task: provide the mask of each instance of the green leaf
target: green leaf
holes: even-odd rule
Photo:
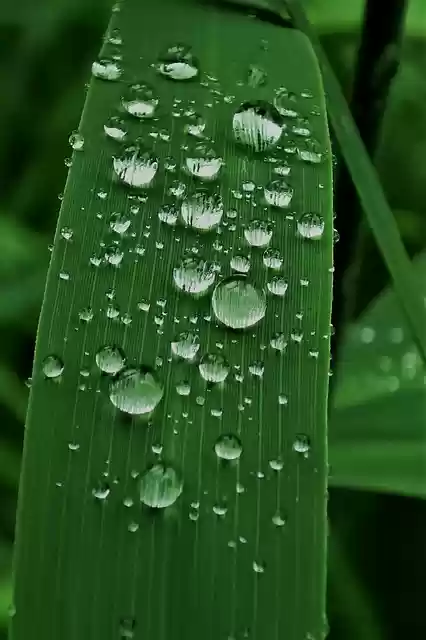
[[[27,640],[39,628],[45,640],[192,637],[282,636],[289,640],[324,637],[326,514],[326,432],[332,251],[331,154],[320,74],[310,43],[302,33],[257,21],[245,15],[189,1],[161,0],[147,8],[141,0],[128,0],[114,14],[109,36],[121,36],[123,44],[105,43],[101,57],[121,51],[123,74],[119,82],[92,79],[80,127],[85,148],[75,151],[60,213],[38,333],[28,415],[19,503],[15,565],[13,640]],[[157,217],[162,206],[182,203],[168,192],[178,179],[191,190],[201,183],[181,170],[196,142],[184,129],[194,124],[192,109],[206,121],[205,134],[224,161],[217,181],[205,183],[208,194],[220,191],[225,212],[219,229],[201,233],[196,227],[209,225],[212,217],[192,214],[172,227]],[[105,138],[104,127],[111,115],[123,117],[130,142],[141,137],[160,164],[150,189],[129,188],[114,177],[113,165],[130,158],[132,170],[120,176],[132,181],[145,175],[119,142]],[[150,82],[158,99],[158,119],[141,121],[120,112],[121,97],[133,82]],[[199,69],[198,76],[184,82],[164,77],[153,66],[165,49],[186,42],[197,59],[181,61],[175,72]],[[281,209],[266,202],[277,195],[263,190],[286,162],[292,171],[286,179],[295,191],[290,207]],[[269,104],[281,85],[292,93],[280,95],[289,108],[298,109],[303,119],[277,116]],[[171,344],[181,354],[193,344],[177,340],[181,332],[193,332],[201,342],[194,363],[172,355]],[[269,103],[248,107],[238,145],[232,121],[241,104],[255,99]],[[271,224],[273,255],[254,245],[270,233],[268,225],[253,235],[252,218]],[[239,254],[249,257],[251,267],[246,279],[232,272]],[[212,261],[216,266],[188,272],[187,258]],[[319,214],[315,228],[300,225],[302,214]],[[316,241],[303,238],[300,232],[321,231],[321,216],[325,231]],[[196,296],[192,290],[216,279],[205,295]],[[287,126],[279,146],[272,145],[284,122]],[[313,130],[307,141],[294,126]],[[135,369],[112,375],[124,362]],[[205,380],[229,373],[223,384]],[[301,160],[309,150],[316,163]],[[160,217],[174,222],[170,209]],[[125,411],[153,411],[149,414],[133,415]],[[197,174],[198,163],[187,164]]]
[[[338,378],[330,421],[330,437],[331,485],[389,492],[426,498],[425,474],[426,470],[426,395],[425,391],[426,371],[419,353],[411,338],[395,293],[392,289],[387,289],[368,309],[357,324],[348,329],[343,343],[341,357],[336,374]],[[426,296],[426,252],[414,261],[415,287]]]

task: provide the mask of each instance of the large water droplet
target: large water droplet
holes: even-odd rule
[[[153,117],[159,102],[158,98],[155,96],[153,88],[149,85],[141,82],[141,83],[132,84],[129,88],[127,93],[122,99],[122,103],[125,110],[131,115],[137,118],[142,119]]]
[[[183,489],[183,481],[173,467],[162,464],[156,464],[149,469],[142,475],[140,483],[140,501],[151,508],[164,508],[172,506],[181,494]]]
[[[264,189],[264,196],[266,201],[269,205],[284,209],[290,205],[293,195],[293,188],[288,183],[281,179],[277,179],[270,182]]]
[[[242,444],[240,440],[236,435],[230,434],[224,434],[219,437],[215,444],[214,448],[217,456],[222,459],[229,460],[235,460],[239,458],[242,452]]]
[[[116,346],[105,346],[96,353],[95,359],[98,366],[103,372],[114,375],[118,373],[124,366],[125,362],[125,358],[121,349]]]
[[[297,223],[297,230],[300,236],[306,239],[312,239],[310,240],[319,239],[323,235],[324,229],[324,221],[321,215],[317,213],[304,213],[300,218]]]
[[[263,151],[273,147],[277,144],[281,136],[284,126],[280,115],[275,107],[269,103],[264,101],[252,101],[243,103],[236,112],[233,117],[233,128],[235,139],[240,143],[250,147],[256,151]]]
[[[244,230],[244,235],[246,240],[251,246],[258,247],[266,247],[270,242],[272,238],[273,232],[271,224],[262,220],[255,219],[250,222]]]
[[[229,365],[222,354],[208,353],[203,356],[199,364],[199,370],[201,375],[207,382],[218,383],[224,382],[228,375],[230,370]]]
[[[122,75],[122,68],[119,62],[110,58],[102,58],[92,63],[92,74],[97,78],[105,80],[114,81],[119,80]]]
[[[113,405],[122,411],[134,415],[138,415],[152,412],[162,399],[163,393],[163,389],[156,377],[154,373],[145,367],[131,368],[126,369],[119,374],[116,380],[111,383],[109,396]]]
[[[113,158],[113,162],[114,170],[120,180],[124,183],[130,186],[139,188],[148,187],[152,182],[158,170],[158,161],[155,155],[149,150],[139,145],[134,145],[126,148],[121,156]]]
[[[220,322],[229,327],[235,329],[243,329],[254,326],[264,317],[266,310],[266,298],[265,294],[261,289],[257,288],[247,280],[245,276],[232,276],[221,281],[216,287],[212,296],[212,306],[215,316]]]
[[[42,364],[42,368],[44,375],[48,378],[56,378],[61,375],[64,369],[64,364],[62,360],[57,356],[53,355],[48,355],[44,360]]]
[[[181,81],[190,80],[196,77],[199,72],[199,67],[198,62],[194,56],[190,47],[182,44],[175,44],[162,53],[159,58],[159,62],[156,66],[159,73],[172,80]]]
[[[181,332],[171,343],[171,347],[172,353],[176,356],[186,360],[193,360],[196,356],[199,350],[200,346],[200,340],[198,335],[194,333],[190,332]]]
[[[214,283],[216,276],[216,270],[215,265],[200,258],[186,258],[181,261],[179,266],[174,268],[173,273],[173,278],[178,289],[190,294],[201,295],[206,294],[209,289]]]
[[[208,145],[204,143],[197,143],[188,153],[188,155],[185,160],[185,165],[189,174],[203,180],[214,180],[218,175],[224,160]]]
[[[185,224],[195,229],[202,231],[208,231],[218,226],[223,216],[223,203],[220,194],[212,194],[206,190],[200,189],[187,199],[183,201],[181,208],[181,215]]]

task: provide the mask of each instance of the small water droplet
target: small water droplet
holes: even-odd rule
[[[129,228],[131,224],[131,220],[125,216],[117,213],[113,213],[112,218],[110,222],[110,226],[111,230],[120,235],[124,235]]]
[[[185,160],[185,166],[188,173],[193,176],[202,180],[212,180],[216,179],[223,164],[223,160],[207,143],[197,143],[189,152]]]
[[[280,276],[275,276],[267,283],[267,287],[270,293],[277,296],[284,296],[288,288],[288,284],[287,280]]]
[[[299,234],[302,238],[307,239],[313,240],[318,239],[323,235],[324,229],[324,221],[321,215],[316,213],[304,213],[299,219],[297,223],[297,230]]]
[[[158,170],[158,161],[155,155],[149,150],[139,145],[134,145],[126,148],[121,156],[113,158],[113,165],[115,173],[122,182],[132,187],[142,188],[150,186]]]
[[[125,110],[131,115],[140,119],[144,119],[153,117],[157,108],[159,101],[154,92],[154,89],[148,84],[141,82],[130,85],[129,89],[122,99],[122,103]]]
[[[267,74],[266,70],[258,65],[250,65],[248,73],[247,83],[250,87],[255,88],[259,87],[265,84],[267,79]]]
[[[246,256],[238,254],[232,257],[230,261],[230,265],[231,269],[240,273],[245,274],[249,271],[251,266],[250,259]]]
[[[243,329],[251,327],[258,323],[265,316],[266,308],[266,297],[263,291],[249,282],[245,276],[236,275],[222,280],[216,287],[212,296],[212,307],[215,317],[223,324],[228,327],[235,329]]]
[[[134,633],[136,625],[136,619],[129,617],[125,617],[120,619],[120,623],[119,628],[120,638],[124,639],[131,639],[134,637]]]
[[[198,335],[194,333],[190,332],[182,332],[172,341],[171,346],[172,353],[176,356],[181,358],[185,360],[193,360],[196,356],[199,350],[200,346],[200,341]]]
[[[271,347],[276,350],[280,352],[283,352],[286,348],[288,344],[288,342],[284,334],[282,333],[277,333],[271,338],[270,343]]]
[[[120,141],[124,141],[127,136],[127,131],[126,126],[123,120],[118,116],[111,116],[108,120],[104,127],[104,131],[107,136],[115,140]]]
[[[133,415],[139,415],[152,412],[160,402],[163,396],[163,388],[153,372],[144,366],[139,368],[129,368],[122,371],[115,380],[111,383],[109,395],[112,404],[120,410]]]
[[[73,452],[77,451],[80,449],[80,445],[78,443],[74,442],[69,442],[68,445],[68,449]]]
[[[181,261],[179,266],[174,268],[173,273],[173,280],[178,289],[186,293],[200,296],[206,294],[215,281],[216,277],[216,270],[215,265],[200,258],[186,258]]]
[[[217,456],[222,459],[227,460],[235,460],[239,458],[242,452],[242,444],[240,439],[236,435],[230,434],[224,434],[219,437],[215,444],[214,449]]]
[[[281,254],[278,249],[269,248],[264,252],[263,257],[263,262],[266,267],[271,269],[278,270],[282,267],[283,261]]]
[[[103,482],[96,487],[92,489],[92,494],[97,500],[102,501],[106,500],[110,493],[110,488],[108,484]]]
[[[252,101],[243,103],[235,113],[233,117],[233,130],[236,141],[251,148],[255,151],[263,151],[273,147],[277,144],[281,136],[284,126],[280,115],[275,107],[269,103],[264,101]]]
[[[118,346],[105,346],[97,352],[95,358],[97,365],[101,371],[110,374],[115,375],[124,367],[125,359],[123,352]]]
[[[293,195],[293,189],[286,181],[279,179],[275,179],[266,186],[264,190],[264,196],[267,203],[271,206],[282,208],[286,208],[290,205]]]
[[[217,515],[221,517],[224,517],[226,514],[228,509],[225,503],[220,504],[218,503],[213,506],[213,512]]]
[[[114,81],[119,80],[122,75],[122,68],[119,62],[111,58],[102,58],[92,63],[92,74],[97,78],[105,80]]]
[[[286,522],[284,518],[278,513],[277,513],[272,517],[272,521],[275,526],[280,527],[284,526]]]
[[[155,66],[159,73],[170,79],[178,81],[184,81],[194,79],[199,73],[199,67],[198,62],[189,46],[182,44],[176,44],[171,46],[159,56],[159,63]]]
[[[251,246],[258,247],[266,247],[270,242],[272,238],[273,232],[271,224],[262,220],[255,219],[250,222],[244,230],[244,235],[246,240]]]
[[[176,385],[176,390],[179,395],[183,396],[187,396],[190,394],[191,388],[190,384],[186,381],[182,381]]]
[[[69,139],[69,143],[73,150],[78,151],[79,151],[83,150],[84,146],[84,138],[82,134],[76,131],[70,135]]]
[[[140,483],[140,501],[151,508],[164,508],[172,506],[181,494],[183,489],[183,481],[173,467],[162,464],[156,464],[149,469],[142,475]]]
[[[265,565],[262,563],[261,563],[254,561],[253,564],[253,570],[257,573],[264,573],[265,569]]]
[[[299,453],[305,454],[305,455],[309,453],[310,447],[310,441],[308,436],[304,434],[297,434],[293,443],[293,450]]]
[[[201,358],[199,365],[199,370],[201,375],[206,382],[219,383],[224,382],[228,375],[230,370],[229,364],[228,363],[222,354],[208,353]]]
[[[73,235],[73,231],[71,228],[67,227],[62,227],[61,231],[60,231],[62,238],[63,238],[68,241],[72,239]]]
[[[53,355],[48,355],[44,360],[42,364],[42,369],[44,374],[46,378],[55,378],[59,377],[62,373],[64,369],[64,364],[62,360],[57,356]]]
[[[275,107],[281,115],[290,118],[295,118],[299,116],[299,112],[295,109],[296,101],[296,97],[294,93],[290,92],[286,88],[281,88],[276,92],[273,103]]]
[[[177,222],[178,218],[178,213],[176,207],[173,205],[168,204],[164,204],[158,212],[158,217],[160,221],[165,223],[170,226],[174,226]]]
[[[261,378],[263,376],[264,372],[264,366],[263,362],[258,361],[254,361],[256,362],[251,363],[248,368],[251,375]]]
[[[206,190],[200,189],[183,202],[181,208],[181,215],[185,224],[197,230],[204,231],[208,231],[213,229],[219,225],[223,215],[223,203],[220,194],[212,194]]]

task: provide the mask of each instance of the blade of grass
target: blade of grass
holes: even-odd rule
[[[321,78],[309,41],[298,30],[286,30],[198,3],[161,0],[147,9],[139,0],[127,0],[111,22],[122,38],[124,80],[151,82],[159,98],[158,121],[125,121],[131,139],[141,135],[159,159],[161,166],[150,190],[130,192],[112,179],[113,156],[121,157],[121,146],[104,138],[103,126],[119,106],[126,84],[92,80],[81,124],[85,149],[75,152],[64,195],[39,327],[28,416],[18,514],[14,585],[16,612],[11,625],[11,639],[26,640],[36,628],[43,629],[43,640],[142,638],[219,638],[251,633],[253,637],[322,638],[324,629],[326,530],[326,431],[332,250],[331,158]],[[160,205],[174,202],[167,192],[175,180],[182,180],[190,190],[197,183],[179,170],[193,144],[184,131],[190,108],[200,113],[225,165],[217,183],[227,212],[219,232],[201,234],[180,224],[171,229],[157,218]],[[321,164],[305,164],[281,148],[258,154],[235,144],[232,128],[234,112],[245,100],[272,100],[274,90],[283,84],[293,93],[326,157]],[[250,256],[250,279],[259,295],[267,294],[266,317],[244,331],[230,331],[230,315],[216,323],[211,294],[198,298],[173,286],[173,271],[185,255],[218,262],[217,282],[231,273],[229,260],[242,252]],[[116,410],[109,396],[123,376],[100,375],[95,356],[104,345],[119,345],[130,366],[146,366],[165,394],[148,420]],[[171,356],[171,343],[181,331],[195,331],[201,341],[200,356],[223,354],[231,369],[223,384],[205,384],[198,361],[190,364]],[[252,217],[272,223],[272,243],[284,260],[280,274],[289,281],[285,297],[273,295],[266,286],[274,274],[263,265],[263,248],[250,247],[245,239]],[[166,465],[183,479],[183,493],[166,510],[139,504],[147,470],[154,464]],[[189,83],[161,77],[152,67],[161,51],[177,42],[188,43],[199,58],[200,77]],[[270,156],[291,166],[294,215],[264,205],[263,188],[275,175]],[[300,214],[317,211],[326,225],[321,240],[309,242],[296,233]],[[232,462],[216,456],[222,436],[230,433],[241,440],[241,460]],[[245,300],[240,291],[236,306],[230,301],[229,314],[239,313],[250,326],[253,298]],[[53,379],[45,379],[45,357],[56,356],[65,364],[62,374]],[[253,63],[265,69],[268,81],[255,87],[246,83]],[[118,211],[130,225],[128,233],[117,237],[109,226]],[[293,149],[297,139],[290,122],[283,147]],[[282,354],[272,347],[277,332],[288,345]],[[166,158],[176,161],[176,172],[163,171]],[[58,230],[72,228],[73,236],[68,242]],[[146,385],[139,388],[139,400],[148,402]],[[152,500],[166,499],[156,484]],[[115,50],[106,44],[102,56]]]
[[[363,209],[381,253],[394,283],[394,287],[406,315],[408,324],[424,361],[426,361],[426,313],[423,301],[414,282],[411,264],[400,237],[398,227],[388,204],[376,172],[358,132],[339,84],[317,37],[310,24],[300,0],[285,0],[283,4],[297,27],[301,29],[309,38],[318,60],[321,69],[327,101],[328,114],[342,154],[346,163],[357,191]],[[277,6],[276,0],[273,6]]]

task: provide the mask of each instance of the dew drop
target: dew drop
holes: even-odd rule
[[[287,348],[288,342],[284,334],[282,333],[277,333],[271,338],[270,343],[271,347],[277,351],[282,352]]]
[[[264,371],[264,366],[263,362],[258,361],[254,361],[256,362],[251,363],[248,368],[251,375],[261,378],[263,377]]]
[[[282,267],[283,259],[280,253],[277,249],[270,248],[265,251],[263,255],[263,262],[266,267],[271,269],[278,270]]]
[[[100,483],[98,486],[92,489],[92,494],[94,498],[100,501],[104,501],[109,496],[110,492],[110,488],[108,484],[106,483]]]
[[[262,101],[251,101],[243,103],[235,113],[233,117],[233,130],[236,141],[256,151],[263,151],[273,147],[277,144],[281,136],[283,129],[283,122],[276,108],[268,102]]]
[[[193,360],[196,356],[199,350],[200,346],[200,341],[198,335],[194,333],[190,332],[182,332],[172,341],[171,346],[172,353],[176,356],[185,360]]]
[[[156,464],[149,469],[142,475],[140,483],[140,499],[142,503],[151,508],[165,508],[174,504],[181,494],[183,489],[183,481],[173,467],[162,464]]]
[[[248,73],[247,83],[250,87],[255,88],[259,87],[265,84],[267,79],[267,74],[266,70],[258,65],[250,65]]]
[[[251,221],[244,230],[244,235],[246,240],[251,246],[256,247],[266,247],[270,242],[272,238],[273,232],[271,224],[267,222],[260,220],[256,219]]]
[[[144,119],[153,117],[159,102],[158,98],[155,96],[153,88],[149,85],[141,82],[141,83],[132,84],[129,88],[128,91],[122,99],[122,104],[127,113],[139,119]]]
[[[272,521],[275,526],[280,527],[284,526],[286,522],[284,518],[278,513],[277,513],[272,517]]]
[[[104,131],[106,136],[113,139],[121,142],[125,140],[127,136],[127,130],[124,121],[120,117],[116,116],[111,116],[108,120],[106,124],[104,124]]]
[[[242,452],[242,444],[240,439],[236,435],[230,434],[226,434],[220,436],[216,442],[214,448],[216,455],[220,458],[226,460],[235,460],[239,458]]]
[[[305,454],[305,455],[309,453],[310,447],[310,441],[308,436],[304,434],[297,434],[293,443],[293,450],[299,453]]]
[[[125,617],[120,620],[119,630],[120,638],[123,639],[133,639],[136,625],[136,620],[133,618]],[[130,525],[129,526],[129,530],[131,530]]]
[[[114,60],[111,58],[102,58],[92,63],[92,74],[97,78],[110,81],[116,81],[120,79],[122,75],[122,68],[118,61]]]
[[[178,289],[188,294],[203,295],[207,293],[210,287],[214,284],[216,277],[216,271],[215,266],[211,263],[199,258],[186,258],[181,261],[179,266],[174,268],[173,273],[173,280]]]
[[[212,307],[215,317],[223,324],[228,327],[235,329],[243,329],[251,327],[258,323],[265,316],[266,308],[266,297],[263,291],[252,284],[242,275],[235,275],[221,281],[216,287],[212,296]]]
[[[70,135],[69,139],[69,143],[73,150],[78,151],[79,151],[83,150],[84,146],[84,138],[82,134],[78,132],[74,132]]]
[[[158,217],[160,221],[172,226],[176,225],[178,218],[178,213],[174,205],[166,204],[159,209],[158,213]]]
[[[286,208],[290,205],[293,195],[293,189],[286,181],[279,179],[275,179],[266,186],[264,190],[264,196],[267,203],[271,206],[282,208]]]
[[[72,239],[73,235],[73,231],[71,228],[67,227],[63,227],[60,231],[62,238],[63,238],[68,241]]]
[[[238,254],[232,257],[230,261],[230,265],[231,269],[240,273],[245,274],[250,270],[251,264],[249,258],[246,256]]]
[[[264,573],[265,569],[265,567],[263,563],[261,563],[254,561],[253,564],[253,570],[257,573]]]
[[[124,366],[125,362],[125,358],[121,349],[116,346],[105,346],[97,352],[95,357],[96,363],[100,370],[106,373],[114,375],[118,373]]]
[[[229,364],[222,354],[207,353],[201,359],[199,365],[199,371],[204,380],[213,383],[220,383],[224,382],[228,375],[230,370]]]
[[[64,369],[64,364],[62,360],[57,356],[53,355],[48,355],[44,360],[42,364],[42,370],[46,378],[55,378],[59,377],[62,373]]]
[[[175,44],[169,48],[159,56],[159,61],[156,67],[157,71],[162,75],[172,80],[181,81],[191,80],[197,76],[199,72],[199,67],[197,59],[194,56],[190,47],[183,44]]]
[[[295,95],[284,88],[282,88],[277,91],[273,101],[275,107],[281,115],[290,118],[295,118],[299,116],[298,111],[294,108],[295,106],[296,99]]]
[[[198,143],[194,148],[190,150],[185,160],[185,166],[188,173],[193,176],[202,180],[212,180],[216,179],[223,164],[223,159],[210,147],[204,143]]]
[[[299,234],[302,238],[307,239],[313,240],[318,239],[323,235],[324,229],[324,221],[321,215],[316,213],[304,213],[300,218],[297,223],[297,230]]]
[[[288,288],[288,284],[287,280],[280,276],[275,276],[267,283],[267,287],[269,292],[276,296],[284,296]]]
[[[163,388],[153,372],[144,366],[139,368],[130,368],[123,370],[111,384],[109,394],[110,399],[113,405],[123,412],[135,415],[139,415],[149,413],[153,411],[162,399],[163,393]]]
[[[211,194],[206,190],[200,189],[187,199],[183,201],[181,208],[181,215],[184,223],[189,226],[197,230],[204,231],[212,230],[220,224],[223,214],[223,203],[220,194]]]
[[[190,384],[186,381],[182,381],[176,385],[176,389],[177,393],[181,396],[187,396],[190,394],[191,388]]]
[[[147,149],[139,145],[134,145],[126,148],[121,156],[113,158],[113,165],[115,173],[122,182],[132,187],[141,188],[150,186],[158,170],[158,161],[155,155]]]

